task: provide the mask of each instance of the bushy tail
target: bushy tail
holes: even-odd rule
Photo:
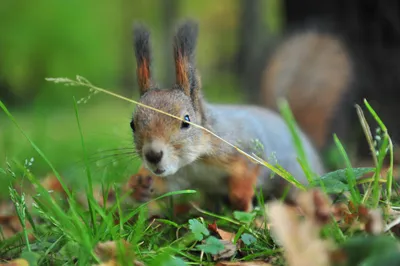
[[[321,149],[331,137],[329,133],[332,120],[338,109],[343,96],[351,87],[353,72],[352,62],[346,48],[338,38],[328,34],[310,31],[293,34],[280,45],[271,58],[263,74],[261,91],[263,103],[272,109],[277,109],[277,99],[281,97],[286,98],[299,125],[302,129],[312,140],[317,148]]]

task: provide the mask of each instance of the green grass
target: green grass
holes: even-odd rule
[[[133,151],[129,129],[129,114],[133,106],[118,99],[99,95],[95,106],[79,104],[73,99],[70,109],[37,117],[33,114],[10,112],[1,101],[0,106],[6,115],[0,121],[7,125],[0,133],[3,143],[1,147],[6,150],[13,146],[13,151],[1,158],[4,162],[0,168],[2,195],[12,198],[18,218],[23,227],[22,232],[12,238],[0,242],[0,259],[25,258],[33,265],[88,265],[99,264],[102,258],[95,251],[98,243],[124,240],[133,245],[130,249],[134,258],[149,265],[214,265],[212,256],[225,248],[207,226],[215,222],[221,228],[234,234],[233,243],[243,242],[241,251],[233,253],[228,259],[248,261],[274,257],[276,265],[283,265],[282,248],[275,242],[268,229],[257,228],[254,222],[256,217],[268,220],[268,209],[256,208],[252,213],[232,212],[228,208],[217,214],[199,209],[190,217],[170,217],[169,199],[174,195],[183,194],[192,195],[195,191],[177,191],[166,194],[152,200],[166,203],[166,217],[149,224],[147,218],[149,202],[140,205],[131,203],[121,187],[131,174],[136,173],[139,162]],[[371,148],[376,156],[374,169],[354,168],[340,140],[334,137],[340,159],[346,167],[320,177],[311,172],[295,128],[296,124],[287,105],[283,102],[281,112],[290,129],[302,167],[310,181],[312,187],[320,187],[326,192],[343,196],[347,193],[354,206],[364,205],[368,208],[382,207],[385,215],[390,208],[399,204],[399,196],[391,194],[393,183],[393,168],[389,172],[383,187],[379,173],[386,155],[393,167],[393,149],[387,129],[369,104],[365,102],[367,112],[379,122],[383,136],[379,147],[373,146],[370,130],[363,122],[364,113],[358,108],[360,120]],[[324,237],[332,239],[341,247],[360,254],[351,258],[352,265],[362,260],[369,260],[373,266],[377,261],[399,261],[399,251],[392,248],[397,239],[388,233],[381,237],[367,236],[364,231],[343,230],[335,223],[329,223],[323,230]],[[48,172],[52,172],[62,185],[66,194],[65,198],[56,197],[42,186],[40,181]],[[35,185],[35,193],[31,195],[24,194],[18,189],[22,182]],[[109,189],[115,190],[115,199],[107,207],[99,203],[107,201]],[[374,172],[371,182],[359,181],[360,176],[368,172]],[[117,256],[122,265],[130,265],[132,259],[128,256]],[[93,189],[100,185],[102,200],[96,200]],[[258,193],[257,198],[260,206],[264,206],[264,198]],[[33,231],[36,240],[30,242],[27,235]],[[27,220],[32,225],[31,229],[24,226]],[[85,195],[84,204],[79,199],[79,195]],[[277,172],[286,174],[285,170],[278,167]],[[32,196],[33,206],[27,199]],[[287,179],[294,178],[287,172]],[[125,249],[122,244],[117,248]],[[125,118],[120,114],[128,114]]]

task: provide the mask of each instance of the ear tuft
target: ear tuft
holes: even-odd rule
[[[195,52],[197,40],[198,32],[198,25],[195,21],[191,20],[187,20],[180,25],[177,30],[174,40],[174,53],[176,73],[176,82],[183,90],[188,96],[191,96],[193,90],[198,88],[198,80],[196,76],[195,59]]]
[[[145,93],[151,86],[151,63],[150,40],[150,33],[146,26],[136,23],[138,24],[134,24],[133,31],[133,40],[136,59],[137,65],[137,79],[141,95]]]

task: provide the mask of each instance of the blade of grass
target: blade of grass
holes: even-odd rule
[[[124,224],[128,221],[141,210],[139,209],[142,208],[146,206],[150,203],[170,196],[184,194],[192,194],[197,192],[194,190],[181,190],[179,191],[175,191],[166,193],[156,198],[150,200],[140,205],[135,209],[128,215],[123,219],[123,224]]]
[[[88,182],[87,191],[87,200],[89,211],[91,215],[92,224],[94,233],[95,235],[97,230],[96,225],[95,215],[93,207],[91,206],[91,202],[88,198],[94,198],[93,191],[93,184],[92,179],[91,172],[88,160],[87,152],[83,135],[83,133],[80,121],[78,109],[75,97],[73,97],[74,109],[77,122],[78,128],[80,135],[81,142],[83,153],[84,161],[85,163]]]
[[[359,191],[355,189],[356,181],[351,163],[345,150],[342,144],[336,135],[335,133],[334,135],[334,141],[342,157],[345,162],[347,169],[347,174],[346,174],[348,181],[349,190],[351,194],[352,201],[356,204],[358,205],[360,203],[360,199],[361,199]]]
[[[34,149],[42,158],[49,166],[60,183],[63,189],[69,198],[72,198],[71,194],[69,190],[62,179],[60,175],[53,165],[40,149],[38,147],[25,133],[16,121],[15,119],[0,99],[0,106],[9,118],[19,130],[23,136],[27,139],[30,144]]]
[[[310,165],[307,159],[307,157],[301,140],[299,136],[299,133],[297,129],[297,124],[295,121],[293,114],[290,109],[289,105],[287,101],[283,99],[279,99],[278,102],[279,110],[287,125],[291,134],[299,160],[307,179],[310,183],[312,183],[314,174],[312,173]]]
[[[371,106],[366,99],[364,99],[364,103],[367,108],[375,120],[379,125],[384,133],[384,139],[387,139],[389,148],[390,163],[389,168],[387,175],[387,185],[386,190],[387,188],[387,194],[386,201],[387,205],[390,205],[391,194],[392,190],[393,182],[393,166],[394,162],[393,155],[393,144],[389,135],[388,130],[385,125],[375,111]]]

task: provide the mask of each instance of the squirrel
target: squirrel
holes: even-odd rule
[[[261,93],[262,104],[277,111],[277,98],[284,97],[287,101],[299,126],[309,137],[319,151],[327,147],[332,139],[330,132],[335,131],[340,137],[346,134],[349,112],[353,105],[349,103],[343,103],[348,97],[352,102],[350,95],[353,89],[354,69],[353,60],[345,43],[333,34],[311,30],[307,30],[290,34],[277,48],[269,59],[261,79]]]
[[[200,74],[195,65],[195,52],[198,34],[198,23],[192,20],[187,20],[179,25],[174,37],[173,52],[175,65],[176,83],[170,88],[159,88],[152,78],[150,32],[145,24],[135,24],[133,36],[134,49],[136,58],[136,71],[141,103],[182,118],[182,121],[140,105],[136,105],[130,124],[133,134],[135,148],[145,168],[155,175],[164,179],[166,184],[165,191],[174,191],[184,189],[196,189],[210,199],[216,199],[220,197],[227,197],[233,209],[247,212],[253,209],[254,190],[262,190],[265,199],[281,196],[289,183],[277,176],[269,169],[251,161],[233,147],[225,143],[208,132],[189,123],[194,123],[207,129],[229,142],[239,146],[247,153],[254,153],[254,141],[261,143],[260,157],[274,165],[273,159],[301,183],[307,184],[306,176],[297,160],[296,150],[288,126],[280,115],[274,111],[259,106],[210,104],[202,96]],[[308,161],[315,175],[322,175],[325,171],[318,153],[312,143],[301,129],[296,128]],[[289,197],[297,190],[291,185]]]

